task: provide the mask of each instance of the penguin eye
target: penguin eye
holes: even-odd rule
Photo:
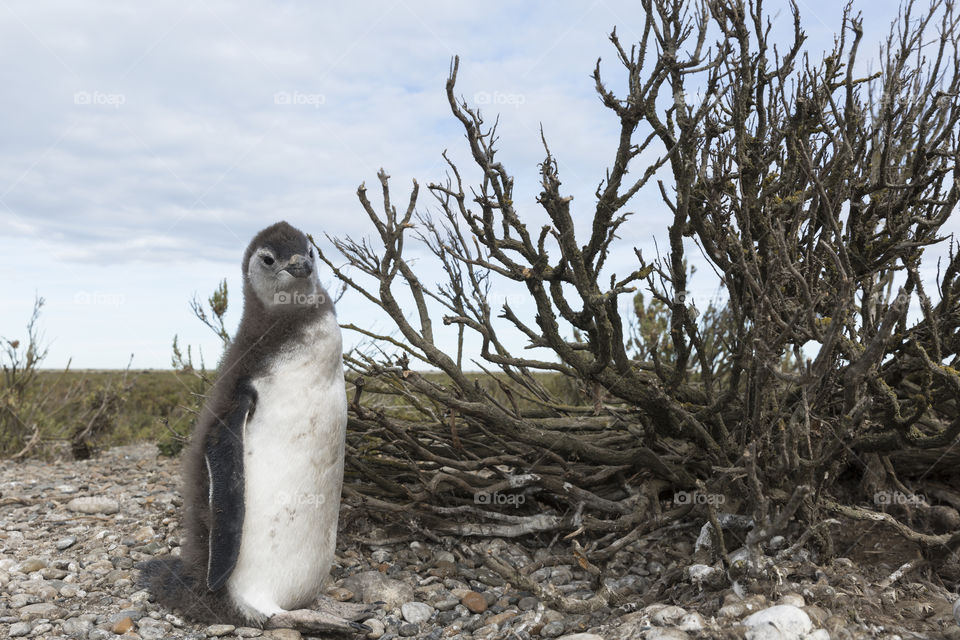
[[[261,258],[264,264],[268,266],[273,265],[275,261],[271,256],[263,254]]]

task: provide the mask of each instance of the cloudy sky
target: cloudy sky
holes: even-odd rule
[[[172,336],[202,349],[210,362],[220,353],[217,338],[192,317],[187,303],[195,292],[205,297],[225,276],[234,295],[227,323],[232,329],[240,319],[240,257],[254,232],[282,218],[317,236],[362,236],[371,230],[354,194],[359,183],[375,184],[380,166],[392,175],[396,201],[404,201],[413,177],[424,184],[444,178],[441,152],[446,149],[467,168],[462,131],[447,109],[443,87],[452,55],[461,55],[460,94],[501,117],[501,159],[516,176],[519,210],[534,211],[541,123],[582,222],[588,218],[595,188],[612,157],[618,125],[594,95],[589,74],[600,56],[616,90],[618,75],[607,35],[615,25],[624,43],[638,39],[642,21],[637,1],[467,3],[396,1],[353,3],[206,1],[194,3],[63,2],[0,0],[0,137],[0,337],[20,338],[37,294],[47,301],[40,321],[51,350],[45,366],[89,368],[123,367],[132,353],[135,368],[169,367]],[[664,246],[666,219],[654,187],[630,205],[637,215],[625,230],[614,260],[630,269],[634,245],[652,256],[655,237]],[[818,53],[830,45],[843,3],[820,0],[800,1],[810,51]],[[897,9],[896,1],[863,2],[866,52],[873,56]],[[348,294],[339,305],[340,320],[388,330],[388,325]],[[766,2],[780,29],[789,24],[785,1]],[[716,288],[706,279],[692,287],[696,300],[709,301]],[[428,212],[432,199],[424,192],[420,207]]]

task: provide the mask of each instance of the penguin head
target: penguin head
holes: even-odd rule
[[[252,293],[269,312],[283,313],[292,312],[309,307],[318,307],[327,304],[325,292],[320,285],[315,265],[315,254],[305,234],[288,223],[281,221],[262,230],[252,240],[246,251],[243,264],[245,296],[249,298]]]

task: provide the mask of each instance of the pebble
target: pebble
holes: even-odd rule
[[[527,596],[520,599],[517,604],[520,610],[526,611],[535,609],[538,603],[538,599],[531,596]]]
[[[9,637],[20,637],[28,635],[32,629],[32,625],[28,622],[18,622],[11,625],[8,631]]]
[[[560,621],[553,621],[544,625],[541,630],[541,636],[548,637],[559,637],[565,630],[565,624]]]
[[[590,633],[576,633],[572,634],[569,634],[559,637],[558,640],[605,640],[603,637],[596,634]]]
[[[77,543],[77,536],[68,536],[65,538],[60,538],[57,542],[57,551],[63,551],[64,549],[68,549]]]
[[[381,621],[375,618],[371,618],[364,621],[363,623],[371,629],[367,634],[368,639],[375,640],[381,637],[385,631],[385,626]]]
[[[687,631],[699,631],[705,628],[706,623],[702,615],[697,612],[691,612],[682,616],[682,617],[677,624],[677,628]]]
[[[335,600],[342,602],[352,601],[355,595],[351,590],[340,587],[337,587],[327,592],[327,595]]]
[[[259,637],[263,634],[262,630],[250,627],[239,627],[235,629],[234,633],[237,637],[244,638],[248,638]]]
[[[232,633],[236,628],[235,626],[227,624],[217,624],[206,627],[205,632],[208,637],[220,637]]]
[[[743,620],[742,624],[760,633],[753,634],[756,640],[767,639],[773,640],[800,637],[812,631],[813,625],[808,615],[801,609],[792,605],[775,605],[752,614]]]
[[[71,500],[67,505],[67,509],[70,511],[87,514],[113,514],[119,511],[119,502],[110,498],[95,496],[89,497],[78,497]]]
[[[63,633],[72,638],[86,638],[93,626],[93,622],[77,617],[62,621],[61,626]]]
[[[419,602],[408,602],[401,605],[401,614],[406,621],[410,623],[418,624],[426,622],[431,618],[434,612],[434,608],[427,604]]]
[[[142,618],[138,623],[138,633],[143,640],[162,640],[167,637],[167,632],[165,627],[162,622],[149,618]]]
[[[37,571],[39,571],[47,566],[47,561],[41,558],[30,558],[15,567],[14,571],[25,574],[28,574]]]
[[[56,605],[51,603],[37,603],[24,606],[19,609],[19,613],[21,620],[28,621],[40,619],[59,619],[65,614],[64,610]]]
[[[398,635],[405,637],[409,637],[416,636],[419,632],[419,625],[415,623],[406,622],[399,625],[398,630]]]
[[[673,605],[652,605],[646,609],[650,614],[651,622],[659,626],[669,626],[680,620],[687,612],[681,607]]]
[[[652,628],[643,635],[644,640],[687,640],[691,637],[684,631],[673,628]]]
[[[120,635],[125,633],[133,628],[133,621],[131,617],[127,616],[115,622],[112,627],[112,631],[116,634]]]
[[[414,600],[414,592],[412,586],[401,581],[389,578],[378,571],[363,571],[344,580],[343,587],[352,591],[365,603],[372,603],[380,601],[385,603],[384,607],[389,610],[400,607],[403,603]]]
[[[457,606],[460,602],[460,600],[451,596],[449,597],[444,597],[443,599],[435,601],[432,605],[436,610],[441,611],[447,611]]]
[[[473,591],[469,591],[461,597],[461,603],[474,613],[482,613],[487,610],[488,606],[487,601],[482,594]]]
[[[292,629],[275,629],[267,632],[269,638],[276,640],[302,640],[303,637],[299,631]]]

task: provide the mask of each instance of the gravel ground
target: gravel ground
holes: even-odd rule
[[[784,569],[774,589],[708,591],[684,564],[690,562],[690,541],[679,538],[658,549],[624,549],[605,569],[607,586],[641,596],[665,572],[679,566],[691,575],[688,591],[672,593],[671,601],[635,610],[628,606],[575,616],[552,610],[530,593],[518,591],[475,559],[489,553],[518,568],[537,562],[545,565],[530,575],[540,584],[550,584],[569,598],[587,599],[594,595],[594,581],[575,564],[559,564],[545,547],[533,549],[500,539],[407,538],[380,545],[389,535],[344,507],[337,559],[326,594],[342,601],[385,602],[367,622],[371,639],[428,638],[623,640],[706,638],[747,638],[751,640],[826,640],[830,638],[960,638],[945,591],[907,581],[897,590],[880,590],[842,557],[826,568]],[[177,551],[179,535],[178,461],[159,458],[153,444],[114,448],[89,461],[4,463],[0,475],[0,636],[43,638],[279,638],[295,640],[304,636],[295,631],[194,624],[150,602],[147,593],[137,589],[135,564],[153,555]]]

